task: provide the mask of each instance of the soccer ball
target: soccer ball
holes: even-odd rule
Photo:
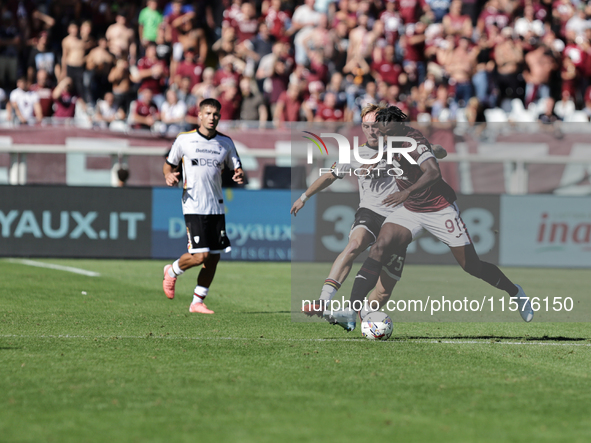
[[[361,330],[363,337],[372,340],[385,340],[389,339],[393,331],[393,323],[391,319],[387,314],[378,311],[370,313],[362,320]]]

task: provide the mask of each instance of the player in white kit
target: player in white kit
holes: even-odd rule
[[[221,252],[229,252],[231,248],[225,226],[225,214],[221,181],[221,174],[224,166],[234,170],[233,180],[238,183],[243,183],[244,172],[234,144],[231,138],[216,131],[220,118],[221,103],[214,99],[205,99],[200,104],[199,116],[201,123],[199,129],[180,134],[175,141],[163,167],[163,171],[167,186],[175,186],[178,182],[179,172],[174,172],[178,165],[182,164],[184,180],[182,202],[188,237],[188,251],[173,263],[164,267],[163,289],[168,298],[174,298],[176,278],[190,268],[202,265],[189,312],[208,314],[215,313],[203,303],[215,275]]]
[[[385,198],[398,190],[395,178],[385,172],[386,166],[385,161],[381,161],[374,169],[373,173],[367,176],[359,176],[360,203],[349,236],[349,242],[333,263],[330,273],[324,283],[319,300],[315,300],[313,304],[305,306],[303,312],[307,315],[322,316],[327,303],[332,300],[351,270],[354,260],[377,239],[382,225],[387,217],[396,211],[398,207],[388,207],[382,203]],[[383,266],[383,274],[369,299],[386,302],[396,282],[400,279],[406,254],[406,249],[392,255],[387,265]],[[323,175],[312,184],[294,203],[290,212],[295,216],[309,198],[326,188],[355,169],[364,166],[355,162],[351,164],[335,165],[330,172]],[[377,154],[380,133],[375,118],[377,113],[381,108],[374,104],[368,104],[362,111],[362,130],[367,139],[367,143],[359,147],[359,156],[369,160]],[[435,145],[437,158],[443,158],[448,154],[441,146]]]

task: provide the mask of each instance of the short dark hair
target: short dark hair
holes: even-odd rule
[[[391,106],[379,110],[376,114],[376,122],[385,123],[398,122],[402,122],[407,121],[408,117],[401,109],[396,106]]]
[[[124,168],[121,168],[117,170],[117,174],[118,178],[120,181],[125,183],[129,177],[129,170]]]
[[[209,98],[202,100],[199,104],[199,108],[200,110],[207,106],[209,106],[213,107],[219,112],[221,109],[221,103],[217,100],[213,98]]]

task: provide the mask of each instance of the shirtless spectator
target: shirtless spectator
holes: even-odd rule
[[[208,53],[208,45],[204,29],[199,24],[199,19],[194,12],[188,12],[176,20],[173,25],[178,29],[178,42],[173,48],[173,60],[177,61],[177,62],[181,60],[183,52],[191,48],[195,50],[196,58],[196,63],[203,65],[205,63]],[[175,26],[176,21],[180,22],[180,26]]]
[[[104,99],[99,99],[95,108],[94,121],[99,126],[103,128],[107,128],[111,122],[118,120],[125,120],[125,112],[121,108],[116,105],[113,93],[108,92],[104,94]]]
[[[111,84],[115,102],[115,105],[123,109],[125,113],[129,112],[129,109],[131,101],[131,82],[129,65],[126,59],[119,58],[116,62],[115,66],[109,71],[108,80]]]
[[[204,99],[209,98],[217,98],[217,89],[214,83],[215,70],[212,67],[206,67],[203,73],[203,81],[192,88],[192,93],[196,98],[197,104]]]
[[[25,77],[17,78],[17,88],[10,93],[9,100],[7,104],[8,121],[14,121],[20,124],[28,124],[36,121],[41,123],[42,117],[42,110],[39,101],[39,97],[37,93],[29,90],[29,86]],[[12,112],[14,112],[14,117],[12,116]]]
[[[84,41],[78,37],[79,28],[76,23],[71,23],[68,27],[68,35],[62,40],[62,68],[61,70],[62,80],[67,77],[71,79],[73,93],[78,97],[83,97],[84,91],[84,81],[83,83],[85,56],[86,51]]]
[[[75,114],[76,103],[79,99],[75,92],[73,80],[69,77],[64,77],[53,91],[52,95],[55,105],[54,118],[60,119],[73,118]]]
[[[144,57],[138,61],[137,70],[132,73],[132,80],[136,83],[140,83],[140,89],[148,89],[154,94],[152,98],[157,106],[162,104],[165,99],[163,93],[168,75],[168,69],[165,63],[157,58],[156,47],[156,43],[150,42],[146,48],[146,53]]]
[[[370,38],[370,33],[368,29],[368,23],[369,17],[364,14],[358,17],[358,26],[349,32],[349,44],[347,58],[348,63],[353,59],[359,57],[366,58],[371,53]]]
[[[38,69],[36,76],[37,82],[30,87],[30,91],[36,92],[39,97],[39,102],[41,109],[41,113],[43,118],[50,117],[53,115],[53,99],[52,95],[53,89],[50,84],[48,78],[48,73],[43,69]]]
[[[153,94],[150,89],[144,89],[139,92],[139,97],[132,112],[131,119],[131,124],[134,129],[150,129],[159,119],[159,115],[158,108],[152,100]]]
[[[446,62],[444,67],[450,77],[450,79],[455,85],[455,98],[461,107],[465,107],[468,101],[473,95],[473,90],[471,78],[474,73],[478,51],[470,47],[470,41],[466,38],[461,38],[457,47],[450,52],[450,57]]]
[[[504,28],[497,38],[497,43],[494,49],[494,60],[496,64],[497,76],[497,83],[499,91],[498,104],[500,105],[505,98],[513,98],[518,96],[517,91],[520,85],[519,75],[522,70],[522,65],[524,60],[522,47],[520,41],[511,38],[512,32],[511,28]]]
[[[111,89],[111,86],[108,79],[109,74],[114,63],[114,56],[107,50],[108,44],[106,38],[102,37],[98,41],[98,46],[90,51],[86,58],[86,68],[90,75],[91,80],[90,87],[91,103],[95,103],[99,97],[103,97],[107,91]]]
[[[135,64],[136,61],[137,47],[134,41],[134,31],[128,27],[126,21],[127,21],[124,10],[119,9],[115,19],[115,23],[109,26],[106,32],[106,39],[107,37],[109,51],[117,58],[128,58],[129,56],[130,63]]]

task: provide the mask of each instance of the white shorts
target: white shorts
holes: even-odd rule
[[[449,206],[439,211],[433,212],[413,212],[402,206],[401,208],[387,217],[384,223],[393,223],[404,227],[411,231],[413,240],[419,236],[425,229],[441,241],[451,247],[459,247],[471,244],[472,242],[466,227],[460,215],[459,208],[455,202]]]

